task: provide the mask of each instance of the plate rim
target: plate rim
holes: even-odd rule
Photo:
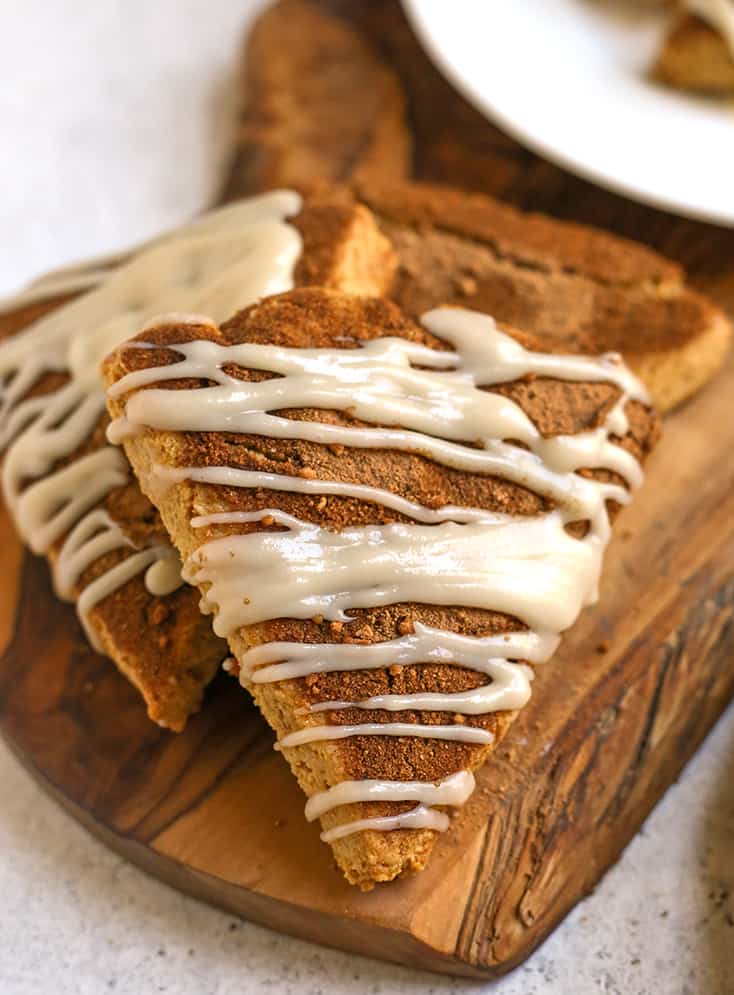
[[[601,170],[543,140],[524,128],[498,107],[460,71],[439,44],[425,14],[427,7],[421,0],[401,0],[402,6],[411,27],[429,59],[451,85],[488,120],[496,125],[518,143],[549,162],[586,181],[649,207],[692,220],[727,228],[734,228],[734,208],[713,210],[693,204],[685,198],[673,198],[658,195],[645,186],[638,187]]]

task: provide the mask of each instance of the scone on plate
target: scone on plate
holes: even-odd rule
[[[687,0],[675,19],[654,67],[653,74],[659,80],[669,85],[715,96],[734,95],[734,0]]]

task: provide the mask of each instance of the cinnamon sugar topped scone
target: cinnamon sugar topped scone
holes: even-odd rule
[[[163,320],[105,361],[112,439],[121,440],[144,490],[156,504],[218,633],[228,639],[234,658],[229,667],[254,694],[308,798],[307,817],[321,819],[324,836],[349,880],[364,888],[422,866],[452,807],[463,805],[473,789],[473,776],[529,696],[532,669],[552,656],[561,633],[594,597],[610,518],[641,480],[640,466],[658,434],[645,390],[615,354],[593,359],[545,351],[537,338],[511,330],[502,331],[484,314],[456,308],[435,309],[417,324],[389,302],[309,288],[268,299],[221,325]]]
[[[226,651],[199,613],[195,594],[181,582],[179,562],[156,512],[141,493],[122,454],[104,441],[107,420],[98,369],[99,358],[158,312],[174,306],[225,316],[238,306],[307,279],[357,292],[381,292],[391,272],[392,251],[364,207],[321,200],[316,208],[302,207],[299,195],[284,190],[239,203],[199,219],[186,229],[165,237],[113,270],[71,271],[49,284],[44,282],[6,303],[0,326],[13,335],[0,344],[0,366],[3,378],[0,436],[4,496],[23,538],[36,553],[46,554],[52,562],[55,587],[59,596],[75,601],[93,646],[111,656],[144,697],[152,720],[178,730],[199,705],[203,691]],[[80,289],[95,282],[93,291],[54,310],[50,293]]]
[[[599,232],[525,215],[483,197],[420,184],[362,184],[358,196],[347,190],[323,189],[309,197],[305,208],[287,222],[303,243],[291,276],[296,285],[321,284],[355,293],[388,293],[414,318],[439,303],[455,303],[498,314],[503,320],[530,328],[568,351],[623,350],[660,405],[667,407],[699,386],[716,368],[729,338],[729,324],[715,308],[687,288],[678,268],[650,251]],[[53,482],[37,490],[30,486],[39,476],[51,476],[85,456],[87,469],[104,459],[109,491],[88,505],[86,483],[74,497],[81,519],[94,510],[68,543],[74,517],[67,508],[57,524],[59,532],[31,540],[55,561],[66,550],[59,593],[76,598],[91,587],[80,608],[95,639],[144,694],[152,719],[172,728],[182,728],[223,653],[186,587],[167,594],[151,592],[134,564],[145,570],[167,550],[167,536],[156,514],[117,456],[103,451],[105,419],[99,399],[87,398],[88,429],[77,420],[79,446],[40,466],[45,421],[53,431],[54,405],[64,406],[81,384],[69,387],[65,358],[52,355],[48,336],[67,319],[43,314],[69,301],[49,299],[49,294],[100,285],[71,309],[102,306],[101,314],[127,312],[119,337],[134,330],[145,317],[139,293],[148,286],[151,314],[170,299],[174,307],[191,307],[195,284],[210,277],[215,287],[227,268],[215,246],[260,246],[259,261],[267,268],[269,257],[247,226],[240,205],[197,221],[191,237],[199,242],[197,268],[171,268],[172,279],[192,283],[186,294],[160,286],[147,261],[130,255],[59,274],[50,285],[40,284],[0,314],[0,327],[8,336],[29,324],[35,327],[0,349],[5,371],[4,430],[6,444],[16,433],[25,439],[5,472],[5,493],[18,512],[57,485]],[[146,273],[131,304],[93,304],[131,280],[125,273]],[[96,354],[76,345],[77,372],[94,365]],[[175,259],[166,237],[156,240],[146,252]],[[82,320],[78,342],[92,344],[104,327],[87,330]],[[39,526],[21,513],[17,517],[27,539]],[[245,301],[250,291],[238,282],[233,301]],[[166,556],[171,585],[177,581],[173,561]],[[118,333],[112,320],[108,328],[111,344]],[[99,421],[91,418],[94,405],[99,405]],[[92,471],[95,488],[105,482]],[[41,369],[48,359],[59,368]],[[119,583],[108,586],[110,570]],[[129,268],[115,276],[115,265]],[[57,445],[62,434],[51,431]]]

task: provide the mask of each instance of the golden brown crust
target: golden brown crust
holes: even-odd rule
[[[300,231],[303,241],[303,250],[294,274],[296,286],[310,285],[338,289],[346,293],[381,295],[387,291],[394,277],[397,265],[396,253],[387,237],[381,233],[371,212],[362,205],[350,202],[340,191],[327,190],[307,201],[306,208],[291,222]]]
[[[682,14],[675,21],[658,56],[652,71],[654,78],[668,85],[714,96],[734,95],[734,58],[723,36],[705,21],[692,14]]]
[[[536,269],[540,273],[564,273],[588,278],[603,284],[621,286],[652,282],[656,284],[679,283],[683,277],[680,267],[643,245],[591,227],[571,222],[560,222],[545,215],[525,212],[482,194],[470,193],[445,186],[421,183],[361,181],[355,184],[358,196],[379,215],[421,232],[438,229],[448,231],[492,249],[498,258]]]
[[[389,293],[409,315],[416,317],[432,306],[451,303],[491,313],[496,319],[533,333],[565,350],[587,352],[620,351],[628,364],[644,380],[659,411],[669,410],[700,388],[720,368],[731,341],[731,325],[721,310],[689,287],[680,268],[646,247],[601,231],[539,215],[527,215],[486,196],[425,184],[361,184],[357,196],[375,212],[398,257],[397,271]]]
[[[302,189],[317,180],[341,181],[357,177],[401,178],[409,173],[411,139],[405,121],[404,98],[394,73],[376,56],[368,42],[345,22],[306,0],[289,0],[270,6],[256,22],[248,38],[242,85],[246,93],[237,160],[228,196],[280,186]]]
[[[348,481],[386,488],[434,508],[449,502],[520,514],[534,514],[548,505],[533,493],[504,481],[451,470],[417,454],[390,450],[368,451],[243,435],[147,432],[126,442],[126,450],[144,488],[149,487],[151,465],[227,465],[270,472]],[[385,300],[361,300],[310,288],[269,299],[238,314],[218,331],[181,325],[157,329],[154,340],[162,345],[194,337],[229,342],[268,342],[296,347],[354,343],[390,333],[436,348],[442,344]],[[359,736],[336,742],[316,743],[287,751],[287,759],[308,795],[345,779],[370,777],[437,780],[462,768],[478,768],[492,748],[426,739]],[[184,482],[156,496],[165,523],[184,557],[206,540],[243,530],[241,526],[212,526],[194,531],[189,524],[192,515],[224,510],[256,510],[272,506],[336,530],[351,525],[397,521],[405,518],[381,506],[353,499],[238,489]],[[416,621],[476,636],[522,628],[521,622],[496,612],[408,603],[355,612],[350,624],[279,619],[241,630],[229,641],[236,653],[261,642],[277,640],[338,643],[386,641],[410,631]],[[385,692],[454,691],[476,687],[486,679],[474,672],[446,666],[420,665],[361,672],[331,673],[270,685],[249,686],[257,703],[280,736],[304,725],[301,707],[329,700],[354,700]],[[618,389],[605,384],[573,384],[539,378],[496,387],[519,403],[544,433],[574,432],[599,425],[618,398]],[[349,879],[363,888],[425,864],[434,835],[431,831],[402,831],[385,834],[370,832],[353,835],[334,844],[335,857]],[[393,712],[344,710],[319,716],[319,720],[333,723],[397,721],[435,723],[447,720],[440,712]],[[120,350],[105,363],[106,380],[113,383],[127,372],[174,359],[166,350]],[[629,406],[631,431],[622,443],[643,461],[657,435],[657,423],[649,411],[636,403]],[[409,805],[371,803],[341,808],[323,817],[327,828],[353,819],[400,812]],[[493,732],[498,742],[513,718],[511,712],[459,718]],[[353,424],[347,416],[329,411],[280,412],[286,416]],[[511,332],[528,346],[539,346],[531,335]],[[114,416],[123,412],[122,400],[109,403]],[[231,371],[245,379],[264,375],[235,369]],[[165,383],[171,390],[195,384],[172,381]]]

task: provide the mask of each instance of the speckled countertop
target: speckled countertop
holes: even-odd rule
[[[496,995],[734,995],[734,712],[729,712],[595,894],[581,905],[526,964],[495,985],[454,981],[334,952],[231,919],[155,882],[105,849],[48,799],[0,743],[0,995],[127,993],[329,995],[490,991]],[[128,244],[185,217],[212,198],[226,157],[231,124],[231,83],[242,26],[258,4],[241,0],[25,0],[0,0],[0,153],[2,157],[0,294],[35,274],[64,261]]]

